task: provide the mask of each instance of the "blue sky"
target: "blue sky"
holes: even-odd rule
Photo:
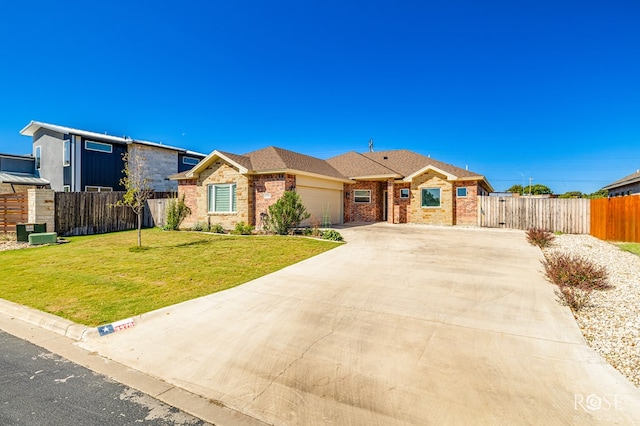
[[[485,175],[497,191],[528,181],[547,185],[555,192],[579,191],[590,193],[640,168],[640,1],[449,0],[433,1],[186,1],[24,1],[0,5],[0,153],[26,154],[31,152],[31,140],[18,132],[32,120],[170,144],[206,153],[216,149],[242,154],[271,144],[324,159],[351,150],[365,152],[372,137],[375,150],[409,149]]]

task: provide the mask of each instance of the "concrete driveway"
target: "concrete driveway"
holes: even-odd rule
[[[556,303],[553,288],[541,275],[541,250],[526,244],[524,232],[379,224],[340,229],[349,243],[321,255],[233,289],[137,317],[135,327],[102,337],[93,332],[79,344],[87,349],[195,393],[246,415],[246,423],[289,425],[558,424],[632,424],[640,418],[640,391],[587,347],[569,309]]]

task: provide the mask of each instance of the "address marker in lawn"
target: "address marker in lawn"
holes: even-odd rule
[[[112,333],[118,331],[133,327],[135,324],[132,318],[128,318],[128,319],[117,321],[113,323],[104,325],[98,327],[99,335],[104,336]]]

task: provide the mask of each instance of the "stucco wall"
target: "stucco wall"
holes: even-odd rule
[[[52,189],[55,191],[63,191],[63,140],[64,136],[60,133],[45,129],[40,129],[34,134],[33,141],[33,149],[32,153],[35,157],[36,146],[41,146],[41,164],[40,171],[36,170],[39,176],[49,181]]]

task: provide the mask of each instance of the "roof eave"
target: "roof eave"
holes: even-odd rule
[[[448,180],[453,181],[458,179],[458,177],[452,174],[431,165],[429,165],[404,178],[404,182],[411,182],[414,178],[423,174],[430,170],[434,171],[447,177]]]
[[[277,169],[253,170],[248,172],[248,174],[262,175],[267,174],[283,174],[300,175],[329,180],[344,183],[355,183],[353,179],[337,177],[327,175],[294,169],[288,169],[284,168],[282,169]]]
[[[350,176],[350,179],[357,181],[370,180],[383,180],[394,179],[394,180],[403,178],[403,176],[399,174],[383,174],[381,175],[376,175],[354,176]]]
[[[218,158],[219,158],[232,165],[237,168],[241,174],[245,174],[250,173],[248,169],[234,161],[227,156],[220,152],[215,150],[203,159],[189,171],[187,173],[183,179],[191,179],[198,178],[200,173],[205,170],[212,163]]]

